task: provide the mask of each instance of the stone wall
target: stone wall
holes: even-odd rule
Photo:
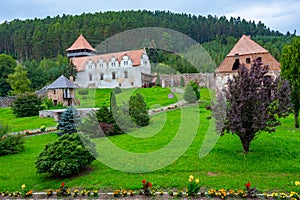
[[[0,108],[10,107],[15,99],[15,97],[0,97]]]
[[[175,87],[180,86],[180,80],[182,76],[184,79],[185,84],[190,83],[188,82],[193,81],[195,82],[201,87],[213,88],[215,84],[214,75],[213,73],[196,73],[192,74],[187,74],[169,75],[160,75],[161,83],[162,87]]]

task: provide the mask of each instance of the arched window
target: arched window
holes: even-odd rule
[[[116,79],[116,73],[114,72],[112,72],[112,78],[113,80]]]
[[[104,73],[100,73],[100,80],[104,80]]]
[[[124,77],[127,78],[128,78],[128,71],[126,71],[128,70],[124,71]]]
[[[235,59],[235,61],[232,67],[232,70],[237,70],[239,68],[240,64],[239,59]]]

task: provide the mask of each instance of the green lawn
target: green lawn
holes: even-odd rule
[[[47,143],[58,139],[55,134],[26,137],[26,150],[20,154],[0,157],[0,190],[12,190],[20,188],[22,183],[36,191],[51,188],[55,189],[59,187],[61,182],[65,181],[68,187],[75,188],[100,188],[105,191],[122,188],[131,189],[141,189],[141,180],[146,179],[153,182],[154,187],[160,187],[166,189],[175,187],[181,189],[186,187],[189,175],[192,174],[200,179],[200,184],[205,187],[243,189],[245,183],[249,181],[261,191],[287,191],[296,190],[293,182],[300,179],[299,173],[300,169],[300,131],[293,128],[293,115],[281,121],[282,125],[272,134],[262,133],[251,145],[250,152],[247,156],[242,153],[242,147],[237,136],[227,135],[220,138],[210,153],[203,158],[199,158],[199,151],[205,137],[210,121],[206,118],[211,114],[201,106],[186,107],[183,113],[179,110],[153,115],[149,126],[134,130],[127,134],[107,138],[111,143],[124,150],[133,152],[146,153],[157,151],[176,140],[180,122],[184,121],[191,125],[182,133],[184,138],[190,138],[192,134],[191,130],[197,121],[197,117],[200,112],[199,124],[194,140],[185,153],[169,165],[153,172],[143,173],[133,173],[123,172],[110,168],[98,161],[94,161],[90,169],[75,177],[62,179],[52,179],[44,175],[36,174],[34,163],[38,154],[42,151]],[[106,138],[93,139],[100,151],[106,150],[101,158],[121,159],[113,153],[113,149],[107,148]],[[122,157],[124,168],[132,163],[141,166],[139,162],[126,157]],[[162,154],[161,161],[169,159]],[[179,144],[184,145],[186,141],[182,140]],[[180,119],[181,113],[185,119]],[[158,158],[153,158],[153,164]],[[146,166],[150,163],[141,163]]]
[[[13,116],[12,109],[10,108],[0,108],[0,123],[7,124],[8,124],[11,129],[12,132],[23,131],[25,130],[36,129],[43,125],[47,127],[55,126],[57,124],[56,123],[53,118],[39,118],[38,116],[30,117],[16,118],[14,114]]]
[[[177,98],[170,99],[169,100],[168,95],[172,91],[168,88],[161,88],[157,87],[159,88],[128,89],[122,89],[122,93],[118,94],[116,94],[116,99],[118,104],[122,104],[122,102],[128,101],[131,95],[136,94],[134,93],[140,92],[143,96],[148,107],[150,108],[156,105],[166,106],[177,102]],[[84,108],[88,107],[100,107],[104,105],[109,106],[110,104],[110,93],[113,89],[89,89],[89,94],[85,96],[83,96],[77,95],[77,97],[80,101],[80,107]],[[179,95],[182,99],[182,95],[176,93],[176,95]]]

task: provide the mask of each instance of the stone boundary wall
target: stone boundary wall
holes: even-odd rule
[[[180,86],[180,80],[182,76],[184,79],[185,85],[191,81],[197,82],[200,87],[214,88],[215,82],[214,73],[193,73],[191,74],[187,74],[169,75],[160,75],[161,83],[162,87],[175,87]]]
[[[15,99],[16,98],[12,96],[10,97],[0,97],[0,108],[10,107]]]

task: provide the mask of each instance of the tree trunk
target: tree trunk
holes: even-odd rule
[[[299,109],[295,109],[294,114],[294,118],[295,128],[299,128],[299,117],[298,119],[299,115]]]
[[[241,139],[243,148],[244,149],[244,153],[247,154],[249,152],[250,144],[251,141],[250,141],[246,139]]]

